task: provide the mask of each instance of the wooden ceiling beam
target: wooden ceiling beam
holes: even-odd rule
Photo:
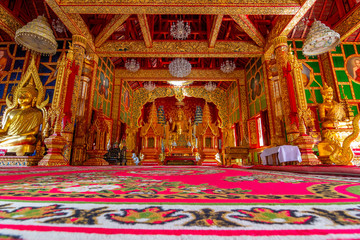
[[[284,15],[278,16],[275,23],[266,40],[265,53],[271,48],[274,39],[279,36],[287,36],[290,32],[305,15],[308,11],[314,4],[317,0],[303,0],[302,3],[301,7],[294,16],[288,16]]]
[[[138,19],[140,24],[141,30],[145,44],[145,45],[147,48],[151,48],[152,46],[152,39],[148,22],[146,14],[138,14]]]
[[[341,42],[347,38],[360,28],[360,4],[358,4],[349,12],[338,22],[334,25],[333,30],[340,34],[341,38]]]
[[[105,27],[98,35],[95,39],[95,47],[100,47],[116,30],[128,19],[130,15],[126,14],[124,15],[115,15]]]
[[[94,40],[93,42],[93,37],[88,28],[88,27],[80,15],[76,13],[72,14],[68,14],[63,11],[63,10],[58,4],[57,0],[45,0],[48,5],[59,18],[62,22],[73,35],[81,35],[87,39],[87,43],[90,48],[94,51],[95,49]]]
[[[232,3],[235,1],[226,0],[222,1],[204,0],[199,0],[195,5],[193,0],[188,0],[180,1],[176,0],[160,1],[143,1],[133,0],[121,1],[117,0],[109,1],[87,0],[62,0],[58,2],[63,10],[68,13],[93,14],[108,14],[114,12],[121,14],[200,14],[217,15],[221,14],[228,15],[236,15],[240,14],[247,15],[256,15],[260,14],[265,15],[295,15],[301,7],[300,0],[256,0],[242,1],[238,1],[241,3]],[[204,6],[206,6],[206,11],[204,11]]]
[[[2,5],[0,3],[0,17],[1,15],[0,22],[0,29],[4,30],[13,40],[17,29],[21,28],[24,24],[16,17],[6,8]]]
[[[222,21],[223,15],[216,15],[214,18],[210,34],[209,43],[209,48],[214,48],[218,35]]]
[[[263,47],[265,44],[265,39],[260,32],[246,15],[231,15],[231,16],[238,25],[248,34],[250,38],[254,40],[254,41],[258,46]]]
[[[173,58],[176,57],[183,57],[192,58],[203,57],[208,58],[215,57],[219,58],[223,57],[227,58],[242,57],[260,57],[263,53],[263,49],[250,42],[228,41],[217,41],[215,48],[208,48],[208,40],[196,41],[153,41],[153,45],[152,48],[147,48],[142,41],[135,41],[107,41],[100,47],[95,49],[99,56],[114,57],[154,57],[152,56]]]

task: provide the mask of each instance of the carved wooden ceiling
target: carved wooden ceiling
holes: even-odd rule
[[[251,57],[257,57],[263,55],[269,48],[269,44],[274,36],[279,34],[286,35],[290,38],[301,39],[305,38],[314,19],[320,20],[328,26],[341,34],[343,41],[360,41],[360,0],[234,0],[220,0],[216,1],[206,0],[184,0],[180,1],[172,0],[165,1],[149,0],[145,1],[129,0],[105,0],[101,1],[91,0],[0,0],[0,42],[12,41],[16,30],[13,26],[19,26],[23,25],[40,15],[47,17],[50,24],[55,20],[60,19],[66,27],[66,31],[61,33],[54,30],[55,38],[71,38],[72,34],[80,34],[90,39],[88,47],[102,56],[110,57],[117,69],[124,69],[124,64],[127,58],[134,58],[138,60],[142,69],[167,69],[170,62],[176,57],[184,57],[191,62],[193,69],[219,69],[222,62],[228,59],[234,61],[238,69],[243,69]],[[191,33],[186,41],[174,40],[170,34],[170,25],[180,19],[189,24],[191,28]],[[219,87],[227,88],[230,83],[219,83]],[[141,87],[143,82],[134,84],[134,88]],[[204,82],[195,82],[194,84],[204,84]],[[166,84],[159,81],[157,84]]]

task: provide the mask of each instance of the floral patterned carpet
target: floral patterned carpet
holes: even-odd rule
[[[104,167],[58,167],[0,168],[0,239],[129,239],[307,239],[360,239],[360,177],[341,177],[322,175],[305,175],[293,173],[244,169],[190,166],[146,167],[137,166],[131,167],[108,166]]]

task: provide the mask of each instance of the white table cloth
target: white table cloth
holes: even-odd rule
[[[282,146],[281,146],[265,149],[260,155],[262,162],[263,166],[267,164],[266,157],[268,157],[268,164],[273,165],[274,165],[275,159],[273,159],[273,154],[278,154],[278,158],[280,163],[282,163],[291,161],[295,161],[302,162],[300,150],[297,146],[288,145],[284,145]]]

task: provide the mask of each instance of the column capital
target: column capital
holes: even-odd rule
[[[74,44],[80,45],[85,48],[86,48],[87,40],[86,38],[81,35],[73,35],[72,37],[72,41],[74,45],[76,45]]]
[[[275,49],[279,47],[285,46],[289,46],[287,44],[287,40],[288,40],[287,36],[283,36],[281,35],[273,39],[273,43],[275,47]]]

